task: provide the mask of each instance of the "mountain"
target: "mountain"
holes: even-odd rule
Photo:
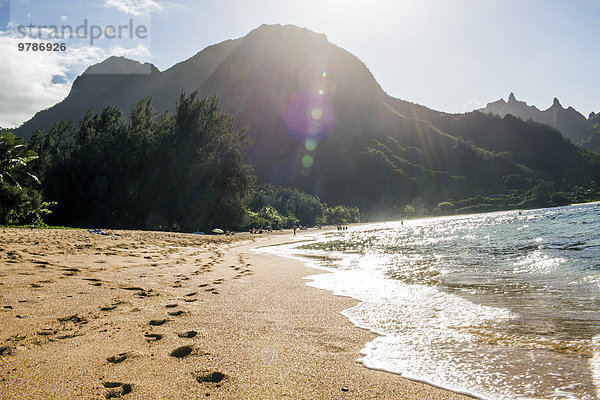
[[[600,138],[600,137],[592,138],[600,134],[600,130],[594,128],[591,119],[592,115],[588,119],[572,107],[564,108],[555,97],[552,106],[543,111],[534,106],[530,106],[525,103],[516,99],[513,93],[510,93],[508,100],[500,99],[494,102],[488,103],[487,106],[479,111],[496,115],[503,117],[509,114],[524,120],[530,120],[551,126],[559,130],[566,137],[575,143],[589,148],[594,151],[600,151],[600,147],[594,145]]]
[[[407,204],[421,202],[432,208],[442,201],[463,199],[480,196],[507,197],[519,190],[523,193],[543,181],[586,186],[600,175],[600,157],[566,141],[556,129],[508,116],[503,118],[478,112],[461,115],[447,114],[389,96],[380,86],[365,64],[352,54],[330,43],[325,35],[293,26],[263,25],[242,38],[214,45],[163,72],[151,65],[114,57],[90,68],[75,81],[67,98],[53,107],[38,113],[16,131],[20,135],[29,138],[35,129],[49,130],[56,121],[80,119],[88,109],[100,114],[105,107],[114,106],[127,110],[141,98],[152,97],[154,108],[160,112],[173,110],[182,90],[189,92],[197,90],[203,96],[218,94],[224,109],[233,114],[239,127],[246,127],[251,143],[245,153],[254,166],[259,181],[282,185],[291,185],[318,196],[327,203],[357,206],[367,215],[396,214]]]

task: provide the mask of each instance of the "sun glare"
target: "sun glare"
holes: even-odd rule
[[[349,24],[359,22],[367,23],[371,26],[376,27],[383,23],[405,21],[405,17],[412,13],[415,8],[419,7],[419,2],[403,0],[381,0],[376,2],[364,0],[329,0],[324,6],[323,2],[318,2],[322,15],[329,18],[334,17],[341,22]]]

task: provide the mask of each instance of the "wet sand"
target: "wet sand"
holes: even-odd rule
[[[302,239],[288,232],[265,235],[241,235],[221,237],[138,231],[106,231],[120,236],[105,236],[77,230],[37,230],[0,228],[0,399],[189,399],[194,398],[241,399],[458,399],[466,397],[386,373],[367,369],[356,361],[363,346],[374,337],[370,332],[358,329],[338,312],[357,303],[305,285],[303,278],[319,272],[296,261],[255,252],[255,247]]]

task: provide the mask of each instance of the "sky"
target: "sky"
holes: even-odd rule
[[[572,106],[587,116],[591,111],[600,112],[600,0],[420,0],[416,1],[400,0],[223,0],[217,1],[185,0],[0,0],[0,127],[15,127],[32,117],[38,111],[52,106],[67,96],[75,78],[89,66],[113,55],[121,55],[143,62],[151,62],[162,71],[188,58],[210,45],[242,36],[263,24],[293,24],[326,34],[329,41],[356,55],[366,64],[382,87],[390,95],[438,110],[454,113],[467,112],[514,93],[518,99],[543,109],[549,108],[556,96],[564,107]],[[42,43],[66,44],[66,51],[19,51],[19,46]],[[79,29],[80,37],[68,37],[69,30],[82,26],[87,20],[87,30]]]

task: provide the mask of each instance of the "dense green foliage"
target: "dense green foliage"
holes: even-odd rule
[[[360,222],[360,213],[357,207],[336,206],[334,207],[325,207],[324,212],[324,221],[329,225],[344,225],[350,223],[355,223]]]
[[[88,112],[78,124],[59,122],[48,132],[36,131],[29,145],[40,155],[34,167],[43,179],[44,196],[59,202],[51,222],[73,226],[106,226],[116,228],[143,228],[193,231],[218,226],[237,226],[242,220],[253,182],[252,168],[242,161],[241,150],[245,142],[244,133],[236,129],[232,117],[221,111],[217,97],[200,98],[195,92],[189,96],[181,95],[174,115],[167,113],[159,116],[153,111],[150,99],[141,100],[131,111],[130,122],[126,120],[122,111],[108,106],[99,116]]]
[[[0,130],[0,225],[19,224],[31,224],[38,225],[42,223],[42,217],[49,213],[48,207],[52,204],[42,202],[42,198],[37,188],[39,182],[37,177],[29,172],[29,164],[38,157],[34,151],[26,149],[22,139],[15,136],[12,132],[5,130]]]
[[[275,229],[302,225],[305,226],[344,224],[360,222],[360,214],[358,208],[353,208],[341,206],[329,207],[320,201],[318,197],[304,193],[297,189],[264,184],[258,187],[255,192],[247,215],[246,226],[251,227],[261,227],[270,226]]]
[[[594,180],[590,183],[589,188],[573,185],[567,185],[567,190],[562,189],[554,183],[542,180],[534,181],[527,181],[515,176],[509,176],[507,180],[507,194],[487,195],[480,194],[467,198],[442,202],[431,208],[421,202],[421,207],[416,211],[412,204],[406,205],[402,216],[408,218],[430,215],[446,215],[476,213],[518,209],[526,209],[563,206],[574,203],[581,203],[600,200],[600,186]],[[522,186],[518,189],[510,189],[514,185],[517,180],[517,186]],[[413,204],[417,203],[422,200],[418,199]]]
[[[256,213],[258,217],[271,221],[274,228],[283,227],[287,227],[295,225],[307,225],[314,226],[321,222],[324,206],[317,197],[305,194],[294,188],[278,187],[271,185],[261,185],[256,191],[250,204],[250,209],[252,213]],[[259,221],[252,221],[250,225],[254,225]],[[272,214],[272,218],[268,217]]]

